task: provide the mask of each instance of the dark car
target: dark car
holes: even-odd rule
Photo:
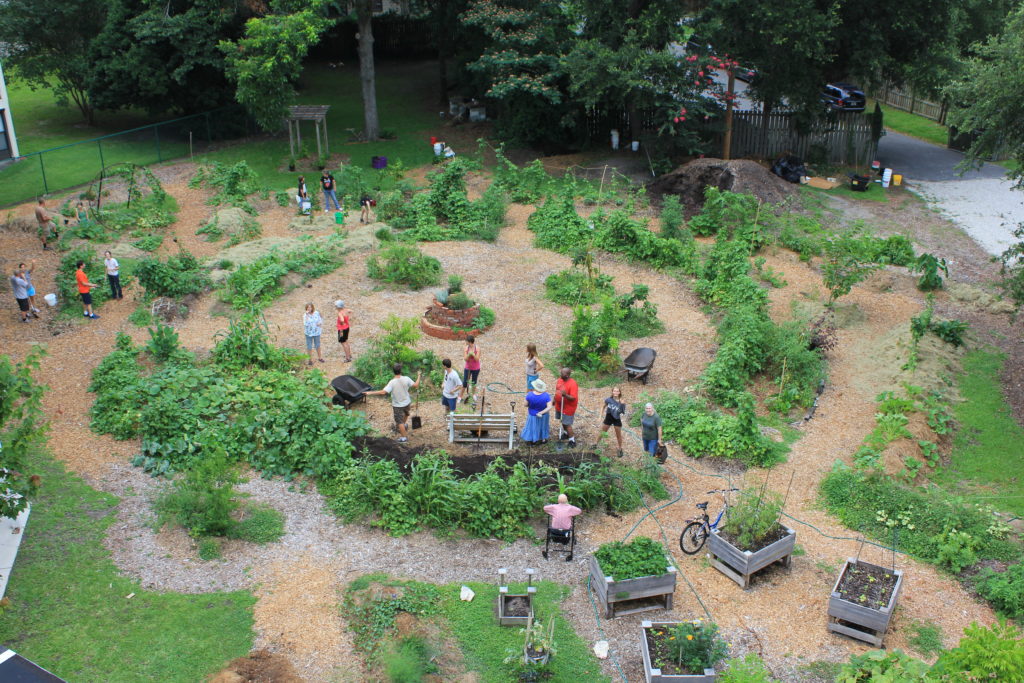
[[[858,86],[847,83],[830,83],[822,87],[820,96],[822,101],[830,110],[859,112],[865,110],[866,100],[865,94]]]

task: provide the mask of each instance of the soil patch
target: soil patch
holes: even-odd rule
[[[864,606],[877,609],[888,605],[891,594],[897,582],[897,576],[888,570],[868,564],[860,563],[855,565],[848,565],[838,585],[838,591],[842,599]]]
[[[777,525],[754,544],[747,547],[740,545],[737,539],[724,531],[720,531],[720,536],[734,546],[743,551],[755,552],[769,546],[787,536],[788,532],[781,525]]]
[[[505,603],[504,612],[506,616],[517,617],[527,617],[530,613],[529,609],[530,604],[526,597],[514,596],[505,598]]]
[[[753,194],[767,204],[779,204],[796,192],[797,186],[786,182],[756,162],[748,160],[729,160],[706,158],[694,160],[650,182],[646,188],[653,195],[678,194],[688,216],[698,213],[704,204],[705,189],[710,185],[725,191]]]
[[[212,677],[209,683],[303,683],[303,679],[296,674],[290,662],[283,656],[264,650],[257,650],[252,652],[247,656],[238,658],[229,663],[226,668]]]

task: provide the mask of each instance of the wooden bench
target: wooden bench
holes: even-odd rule
[[[449,442],[479,442],[507,443],[508,449],[512,450],[514,437],[516,430],[516,421],[514,412],[506,414],[448,414],[448,422]],[[489,433],[494,431],[508,431],[508,438],[490,438]],[[488,433],[482,437],[481,433]]]

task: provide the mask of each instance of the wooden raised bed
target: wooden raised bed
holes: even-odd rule
[[[533,593],[532,592],[524,594],[509,594],[501,591],[497,599],[497,615],[498,621],[500,626],[512,626],[525,628],[534,616],[534,611],[532,601]],[[509,609],[510,605],[521,605],[525,602],[527,613],[526,615],[515,615],[509,614]]]
[[[896,607],[903,580],[903,570],[892,570],[865,562],[850,558],[843,565],[829,599],[828,606],[828,630],[854,638],[880,648]],[[863,567],[894,576],[895,582],[886,604],[882,606],[876,606],[842,598],[839,589],[848,570],[853,567]]]
[[[749,586],[751,576],[758,571],[781,560],[787,568],[791,565],[792,553],[795,546],[796,532],[791,528],[781,525],[786,532],[784,537],[756,551],[743,551],[721,537],[718,529],[713,530],[708,539],[709,558],[713,566],[745,589]]]
[[[615,581],[613,577],[604,575],[596,559],[592,554],[589,558],[591,583],[608,618],[652,610],[672,608],[673,598],[677,577],[677,570],[666,557],[666,573],[658,575]]]
[[[670,683],[674,682],[697,683],[715,683],[717,675],[714,669],[705,669],[702,674],[686,674],[670,675],[662,674],[661,669],[653,667],[647,635],[649,630],[656,628],[669,628],[675,626],[680,622],[655,622],[643,621],[641,625],[641,635],[640,639],[644,668],[645,679],[647,683]]]

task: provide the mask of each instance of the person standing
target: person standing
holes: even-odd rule
[[[28,285],[27,290],[27,295],[32,317],[39,318],[40,309],[36,305],[35,297],[36,293],[32,279],[32,273],[36,265],[35,260],[31,260],[27,268],[25,263],[20,263],[19,268],[22,272],[22,278],[27,281]]]
[[[401,442],[408,442],[406,421],[410,413],[411,397],[409,390],[413,388],[419,388],[421,373],[417,372],[417,377],[414,382],[410,377],[401,375],[403,367],[401,363],[395,363],[393,367],[394,376],[382,390],[367,391],[365,395],[379,395],[390,394],[394,420],[400,436],[397,440]]]
[[[642,436],[644,450],[652,456],[656,456],[659,447],[662,443],[663,433],[662,420],[656,412],[652,403],[646,403],[644,410],[644,414],[641,418]]]
[[[333,175],[325,168],[322,173],[320,181],[325,200],[324,208],[324,212],[328,213],[330,209],[330,204],[332,199],[336,211],[341,209],[336,196],[336,184]]]
[[[297,186],[296,200],[300,210],[303,214],[308,215],[310,211],[310,203],[304,176],[299,176]]]
[[[541,379],[537,379],[532,382],[531,389],[524,398],[527,409],[527,419],[520,436],[523,441],[530,444],[545,443],[550,437],[549,414],[552,407],[552,396],[546,392],[547,386]]]
[[[91,289],[99,286],[88,281],[88,277],[84,271],[85,262],[80,260],[76,264],[77,269],[75,274],[77,289],[83,304],[83,316],[92,319],[97,319],[101,317],[92,312],[92,304]]]
[[[446,412],[455,413],[462,386],[462,381],[458,373],[453,370],[451,360],[446,358],[441,362],[444,369],[444,378],[442,388],[442,405],[445,406]]]
[[[23,324],[29,322],[30,307],[28,293],[29,282],[25,279],[23,270],[19,267],[14,270],[10,279],[11,286],[20,312]]]
[[[351,311],[345,307],[345,303],[341,300],[336,300],[334,304],[337,311],[337,319],[336,324],[338,335],[338,341],[341,345],[345,356],[345,362],[352,362],[352,355],[348,341],[350,328]]]
[[[111,252],[108,250],[104,252],[104,263],[107,277],[111,292],[111,299],[123,299],[123,294],[119,278],[119,262],[113,257]]]
[[[536,344],[531,343],[526,346],[527,355],[525,363],[527,392],[531,389],[533,381],[539,378],[539,374],[545,367],[537,354]]]
[[[42,243],[43,250],[49,250],[48,241],[52,235],[56,232],[56,227],[51,216],[45,207],[45,200],[40,198],[35,209],[35,216],[38,223],[38,233]]]
[[[611,395],[605,399],[605,414],[601,432],[606,434],[610,427],[614,427],[618,448],[618,457],[623,457],[622,419],[626,413],[627,406],[622,400],[620,388],[617,386],[612,388]]]
[[[78,225],[87,225],[89,221],[88,216],[88,209],[82,201],[78,201],[76,208],[76,216]]]
[[[313,303],[307,303],[303,317],[303,322],[308,358],[307,365],[313,365],[312,351],[315,346],[318,359],[321,363],[325,362],[321,353],[322,318],[319,312],[316,311]]]
[[[370,209],[373,203],[373,201],[369,195],[363,194],[360,200],[361,215],[360,222],[363,223],[370,223]]]
[[[475,404],[475,389],[478,382],[479,373],[481,368],[481,357],[479,348],[475,342],[475,335],[467,335],[466,340],[466,347],[464,351],[464,367],[463,378],[464,400],[468,400],[469,396],[473,396],[473,401]]]
[[[555,414],[565,432],[570,446],[575,446],[575,440],[573,427],[574,417],[578,404],[579,390],[577,382],[571,378],[571,370],[565,366],[560,372],[560,377],[557,381],[554,400]]]

